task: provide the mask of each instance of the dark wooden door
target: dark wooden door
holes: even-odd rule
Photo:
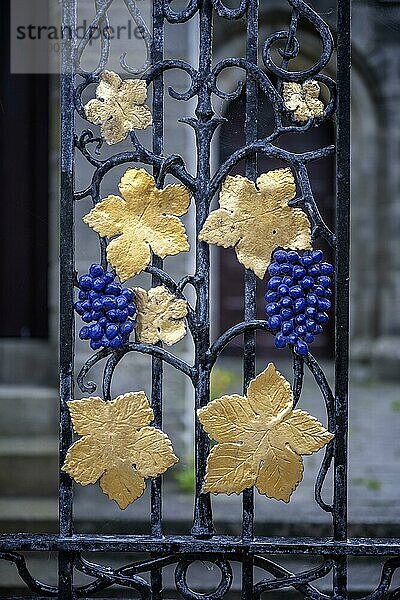
[[[0,42],[2,59],[0,65],[0,146],[1,222],[0,251],[2,270],[0,292],[0,337],[22,337],[45,338],[48,333],[47,278],[48,262],[48,89],[49,79],[47,75],[10,74],[10,1],[2,0],[0,4]]]

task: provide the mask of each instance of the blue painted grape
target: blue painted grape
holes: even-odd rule
[[[117,349],[129,341],[129,337],[135,326],[136,307],[134,303],[134,294],[131,289],[122,287],[120,283],[115,281],[115,276],[110,272],[106,271],[98,264],[92,264],[87,274],[81,276],[78,283],[79,287],[78,299],[74,306],[75,310],[86,324],[80,330],[79,335],[80,339],[90,341],[90,347],[94,350],[105,348]]]
[[[267,304],[265,309],[269,326],[275,335],[275,346],[280,349],[291,345],[299,356],[307,356],[309,351],[308,347],[323,330],[323,325],[327,323],[329,319],[327,312],[331,306],[331,280],[334,270],[332,265],[323,261],[323,252],[319,250],[307,251],[301,254],[295,251],[287,251],[279,249],[273,253],[273,260],[268,269],[270,275],[265,296]]]

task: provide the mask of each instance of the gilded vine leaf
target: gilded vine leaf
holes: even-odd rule
[[[277,247],[290,248],[300,250],[311,249],[311,230],[309,221],[306,215],[301,209],[288,206],[288,202],[295,198],[296,190],[294,178],[290,169],[286,168],[264,173],[258,178],[255,184],[245,177],[239,175],[227,177],[222,186],[219,200],[220,208],[210,213],[199,235],[200,240],[226,247],[234,247],[239,261],[262,279],[271,260],[272,251]]]
[[[100,82],[96,90],[96,98],[89,101],[85,106],[85,113],[88,120],[93,123],[101,125],[101,132],[103,137],[109,145],[115,144],[124,140],[129,132],[135,129],[146,129],[152,122],[151,110],[144,104],[147,96],[147,85],[144,80],[132,79],[123,81],[116,73],[109,71],[103,71]]]
[[[186,333],[185,318],[187,314],[187,304],[185,300],[179,299],[168,291],[164,286],[158,286],[147,291],[141,288],[134,288],[135,298],[135,302],[137,309],[137,323],[136,330],[138,338],[141,342],[154,344],[160,341],[173,345],[182,339]]]
[[[190,249],[184,225],[179,218],[187,212],[190,204],[190,192],[186,187],[180,184],[167,185],[163,190],[156,188],[154,178],[143,169],[130,168],[124,173],[119,184],[119,190],[122,197],[111,195],[99,202],[82,220],[103,237],[119,236],[111,240],[107,247],[107,258],[116,271],[121,280],[124,281],[139,273],[148,266],[151,260],[151,249],[157,256],[164,258]]]
[[[319,100],[320,91],[320,87],[317,81],[311,80],[302,84],[291,82],[284,82],[283,87],[283,91],[284,105],[289,111],[293,113],[294,119],[300,122],[306,122],[312,117],[319,117],[323,115],[324,110],[324,106],[323,102]]]
[[[67,402],[75,432],[83,437],[74,443],[69,449],[62,469],[66,472],[78,483],[84,485],[92,484],[99,480],[102,490],[123,509],[140,497],[145,490],[145,478],[158,476],[178,461],[173,451],[172,444],[166,434],[149,424],[155,417],[144,392],[129,392],[108,403],[97,397]]]
[[[333,435],[314,417],[302,410],[293,408],[293,394],[289,383],[276,369],[271,362],[266,369],[250,382],[247,396],[231,395],[214,400],[198,411],[198,417],[204,428],[211,438],[219,443],[212,448],[208,458],[206,475],[202,493],[240,493],[245,489],[255,485],[260,493],[269,497],[288,502],[291,495],[301,481],[303,474],[303,465],[302,456],[316,452],[333,439]]]

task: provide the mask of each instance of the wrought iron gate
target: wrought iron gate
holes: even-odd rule
[[[347,599],[347,560],[349,556],[387,556],[379,586],[367,599],[400,598],[400,589],[389,592],[394,571],[400,566],[400,540],[378,539],[347,539],[347,425],[350,160],[350,0],[337,0],[337,85],[323,72],[335,48],[326,22],[303,0],[287,0],[292,15],[286,31],[278,31],[262,41],[262,56],[259,60],[259,0],[241,0],[237,8],[229,8],[220,0],[190,0],[184,9],[176,13],[168,0],[153,0],[153,24],[149,32],[134,0],[124,1],[148,49],[148,58],[142,68],[131,68],[122,58],[122,67],[131,76],[140,76],[144,84],[130,83],[139,95],[130,97],[137,111],[131,120],[124,104],[128,90],[116,74],[106,71],[110,48],[108,11],[114,0],[94,0],[96,16],[81,42],[72,35],[64,35],[62,66],[60,386],[61,402],[59,514],[59,535],[0,535],[0,558],[14,562],[26,586],[38,596],[64,599],[89,597],[115,585],[126,586],[136,597],[157,599],[163,596],[163,568],[176,563],[175,585],[182,598],[218,600],[230,595],[233,560],[242,564],[242,599],[254,599],[274,590],[293,589],[314,600],[328,597],[312,585],[332,571],[332,599]],[[73,484],[70,473],[83,482],[68,462],[73,441],[72,415],[77,433],[87,433],[70,402],[74,397],[74,313],[75,287],[81,291],[75,307],[85,320],[98,322],[93,329],[82,327],[81,338],[90,339],[94,350],[76,379],[82,393],[94,393],[95,385],[84,381],[92,366],[106,358],[102,384],[104,401],[111,402],[111,382],[116,365],[131,351],[152,355],[151,432],[162,429],[163,360],[191,380],[195,391],[195,410],[202,409],[195,425],[196,465],[196,489],[193,528],[187,536],[163,535],[161,477],[151,479],[150,535],[76,535],[73,526]],[[212,465],[205,409],[209,402],[211,369],[220,353],[232,339],[243,334],[244,394],[236,408],[244,419],[246,395],[256,375],[255,332],[274,333],[278,347],[284,345],[293,358],[293,394],[295,406],[301,397],[304,367],[308,368],[319,387],[326,408],[327,427],[334,437],[327,445],[315,487],[315,499],[320,508],[332,515],[333,538],[262,538],[254,536],[254,487],[239,482],[243,503],[242,537],[218,536],[214,531],[210,493],[204,489],[213,490]],[[224,207],[222,194],[243,198],[245,193],[253,194],[257,202],[264,180],[273,188],[276,177],[286,179],[282,184],[298,190],[285,200],[284,234],[293,226],[292,218],[308,219],[310,243],[322,237],[335,249],[336,319],[335,388],[332,392],[323,371],[308,349],[319,326],[318,318],[308,329],[279,332],[275,320],[256,320],[255,291],[257,275],[261,272],[247,252],[238,250],[239,239],[229,242],[238,221]],[[114,240],[133,234],[124,230],[123,218],[111,212],[107,217],[99,189],[104,176],[120,164],[133,167],[120,186],[122,196],[133,186],[143,186],[140,199],[163,189],[167,174],[180,183],[178,198],[170,197],[161,217],[171,219],[182,233],[176,218],[188,210],[178,206],[185,194],[192,195],[196,214],[196,271],[176,283],[164,269],[161,257],[178,252],[156,249],[143,269],[152,276],[152,286],[163,289],[167,303],[185,301],[180,325],[185,314],[196,352],[193,366],[164,348],[160,337],[149,343],[143,333],[145,304],[152,300],[143,290],[136,298],[138,323],[141,303],[142,334],[136,333],[136,341],[128,341],[134,322],[127,308],[133,297],[114,282],[115,271],[109,273],[108,318],[102,313],[104,283],[98,283],[111,262],[122,281],[139,271],[125,260],[124,252],[109,252]],[[235,246],[239,260],[245,264],[244,320],[210,343],[209,287],[210,256],[209,243]],[[197,97],[195,116],[184,120],[195,132],[198,171],[191,175],[179,155],[164,156],[164,72],[173,69],[184,71],[191,79],[188,91],[167,90],[172,97],[183,102]],[[211,173],[210,154],[213,137],[222,120],[213,110],[212,95],[225,101],[237,97],[244,88],[246,97],[246,143]],[[77,279],[74,260],[74,202],[91,197],[94,208],[85,221],[100,234],[101,265],[93,265],[89,275]],[[328,230],[319,212],[307,171],[308,164],[337,152],[336,232]],[[198,67],[178,59],[164,59],[164,24],[184,24],[197,18],[200,42]],[[244,19],[247,33],[245,57],[227,58],[214,65],[212,60],[213,18],[215,14],[229,22]],[[337,145],[301,153],[284,150],[282,135],[299,136],[336,113]],[[318,274],[330,273],[329,266],[320,267],[320,254],[299,239],[297,228],[290,239],[275,246],[294,249],[291,255],[275,253],[270,273],[275,279],[289,259],[304,274],[303,263],[314,260]],[[21,551],[58,551],[59,561],[59,584],[57,589],[39,582],[29,574]],[[302,50],[295,34],[299,19],[305,19],[320,39],[322,50],[316,63],[299,73],[289,67]],[[221,573],[221,582],[215,592],[203,594],[190,590],[187,581],[188,567],[199,558],[215,563]],[[149,553],[149,559],[114,569],[96,563],[96,552]],[[89,74],[79,64],[94,27],[102,27],[99,67]],[[298,573],[289,572],[274,558],[280,555],[310,555],[322,557],[319,567]],[[257,124],[259,94],[267,96],[275,114],[273,133],[260,139]],[[95,168],[88,188],[77,191],[74,178],[75,158],[77,151]],[[219,89],[218,77],[222,71],[234,67],[244,70],[246,80],[229,93]],[[91,144],[116,143],[125,137],[131,141],[132,149],[103,158],[91,150]],[[261,155],[281,159],[289,169],[284,173],[259,175],[256,158]],[[152,149],[144,146],[134,130],[150,126],[149,108],[145,108],[143,88],[152,87]],[[63,0],[63,28],[75,32],[78,0]],[[332,467],[334,475],[334,492],[331,506],[322,499],[323,481]],[[76,115],[102,127],[102,138],[89,129],[77,135]],[[213,222],[209,221],[210,201],[221,191],[221,208]],[[76,570],[96,578],[83,588],[73,584]],[[245,178],[227,178],[239,161],[246,161]],[[100,82],[96,99],[84,106],[81,96]],[[296,296],[292,282],[279,279],[278,284],[287,285],[288,307]],[[276,316],[276,292],[270,283],[269,313]],[[187,285],[195,289],[196,303],[192,308],[184,296]],[[264,494],[287,499],[297,484],[295,480],[288,493],[281,490]],[[232,229],[215,232],[228,212]],[[322,301],[308,297],[311,318]],[[123,506],[127,503],[112,486],[107,492]],[[324,105],[318,98],[321,83],[330,96]],[[255,582],[254,567],[265,570],[266,577]],[[168,244],[186,243],[175,239],[169,230]],[[109,336],[104,336],[100,319],[104,317]],[[135,166],[139,164],[152,169],[152,175]],[[123,199],[110,196],[106,201],[123,203]],[[112,296],[113,288],[121,298],[120,305]],[[270,255],[255,258],[270,262]],[[263,246],[264,240],[256,237],[256,244]],[[94,303],[100,301],[97,318]],[[293,275],[293,264],[285,267]],[[326,297],[321,306],[330,307]],[[158,442],[168,444],[164,435]]]

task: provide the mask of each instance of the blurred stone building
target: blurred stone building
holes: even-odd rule
[[[0,241],[3,274],[0,295],[0,486],[0,530],[54,528],[56,520],[57,446],[58,246],[59,125],[57,75],[9,75],[8,2],[1,0],[2,54],[0,95],[2,210],[2,234]],[[351,334],[353,366],[361,365],[367,379],[398,378],[400,373],[400,270],[400,2],[389,0],[353,0],[352,176]],[[212,315],[214,335],[242,319],[242,272],[231,250],[214,250]],[[166,367],[166,391],[171,399],[165,414],[165,428],[176,441],[181,456],[191,452],[192,395],[187,382]],[[190,171],[195,169],[194,137],[189,127],[176,121],[193,113],[194,104],[166,99],[165,152],[182,154]],[[230,105],[216,102],[217,111],[232,118],[216,137],[213,155],[215,165],[243,142],[244,106],[240,98]],[[150,359],[132,354],[118,367],[113,388],[114,395],[128,389],[144,389],[150,393]],[[166,56],[183,58],[195,64],[197,59],[197,31],[195,22],[179,26],[166,26]],[[244,55],[245,31],[243,21],[228,23],[215,19],[215,59]],[[334,223],[334,161],[313,165],[312,179],[316,199],[327,222]],[[76,267],[81,275],[98,257],[97,237],[80,219],[90,208],[88,199],[77,204],[76,215],[77,230]],[[260,39],[287,26],[289,14],[284,0],[261,0]],[[300,23],[301,60],[311,64],[320,51],[319,41],[306,23]],[[193,254],[167,259],[166,268],[177,278],[193,269]],[[334,143],[334,126],[329,124],[316,131],[304,142],[312,147]],[[335,0],[314,0],[311,4],[331,26],[335,36]],[[102,197],[114,192],[126,165],[104,178]],[[325,359],[333,357],[333,334],[331,329],[315,352]],[[78,155],[76,187],[87,186],[91,171]],[[166,75],[166,83],[183,90],[188,85],[183,75]],[[77,343],[77,370],[90,355],[86,344]],[[173,349],[191,361],[192,345],[187,339]],[[225,89],[233,88],[240,76],[236,72],[222,78]],[[261,103],[260,128],[268,126],[268,107]],[[272,345],[260,341],[262,357],[273,356]],[[230,357],[240,372],[237,346],[230,347]],[[192,212],[185,220],[189,236],[193,243]],[[147,20],[150,13],[150,0],[140,3]],[[135,285],[151,286],[148,276],[135,280]],[[259,285],[259,309],[262,316],[263,283]],[[149,131],[139,137],[147,144],[152,143]],[[275,164],[262,161],[262,169],[275,168]],[[327,73],[335,77],[334,58]],[[100,384],[98,369],[90,377]],[[128,149],[128,143],[121,143],[117,151]],[[102,157],[115,151],[104,148]]]

